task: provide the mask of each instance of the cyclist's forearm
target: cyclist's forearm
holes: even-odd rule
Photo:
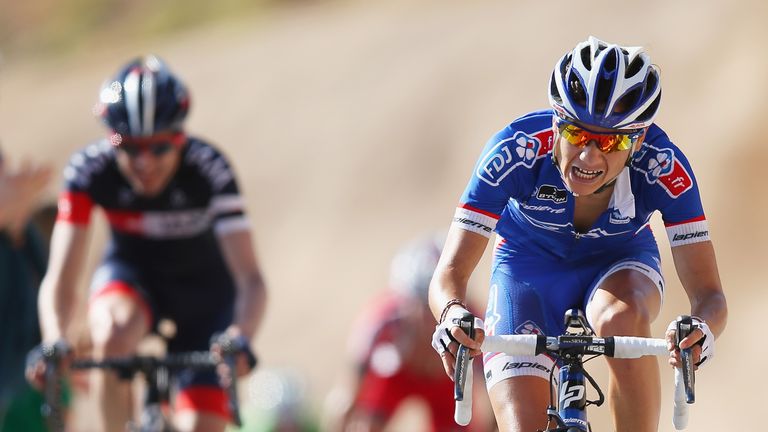
[[[48,342],[52,342],[66,337],[70,325],[76,308],[76,301],[77,296],[74,289],[59,285],[47,278],[41,284],[38,302],[39,318],[43,341]]]
[[[87,248],[88,230],[86,226],[57,221],[54,227],[51,240],[50,253],[47,272],[42,282],[38,302],[40,320],[43,340],[49,343],[67,336],[67,332],[76,311],[80,297],[77,292],[77,288],[81,271],[85,266],[85,261]]]
[[[450,230],[442,253],[430,286],[429,301],[431,311],[438,322],[447,304],[453,299],[457,299],[463,302],[466,298],[467,287],[469,279],[479,262],[488,242],[488,238],[472,232],[453,226]]]
[[[265,285],[260,275],[252,275],[237,281],[237,292],[233,324],[249,341],[256,334],[260,325],[265,311],[267,298]]]
[[[704,320],[717,338],[725,329],[727,320],[727,305],[725,297],[722,292],[711,292],[713,293],[702,298],[692,299],[691,310],[691,314]]]
[[[450,301],[454,299],[465,301],[466,295],[468,278],[458,277],[452,274],[453,273],[449,270],[435,274],[430,288],[430,309],[436,320],[439,320],[443,310]]]

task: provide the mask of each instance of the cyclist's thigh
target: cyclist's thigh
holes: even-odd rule
[[[516,256],[512,262],[502,262],[495,265],[492,275],[485,320],[485,329],[487,335],[521,334],[535,334],[558,335],[563,331],[562,317],[566,309],[578,306],[581,302],[583,289],[577,284],[578,278],[564,276],[568,270],[558,263],[542,261],[539,257],[529,258]],[[489,389],[498,382],[515,376],[535,376],[548,379],[555,362],[545,355],[531,356],[511,356],[504,353],[486,352],[483,356],[486,384]]]
[[[636,327],[645,327],[651,323],[659,313],[663,299],[664,281],[661,272],[658,251],[654,248],[629,250],[617,255],[611,262],[606,263],[603,271],[595,278],[585,298],[585,309],[588,319],[599,333],[612,333],[632,331]]]
[[[549,381],[539,377],[533,376],[518,376],[497,383],[489,389],[489,396],[499,430],[513,432],[530,432],[543,428],[547,421],[546,411],[549,401]]]
[[[94,275],[91,287],[91,295],[88,314],[90,331],[95,348],[103,354],[114,356],[132,354],[139,342],[151,329],[153,317],[151,302],[134,270],[127,264],[114,261],[107,261],[101,265]]]

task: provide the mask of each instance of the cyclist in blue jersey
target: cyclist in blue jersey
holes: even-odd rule
[[[39,308],[44,343],[68,347],[78,299],[78,279],[85,265],[91,210],[99,205],[107,218],[111,234],[105,254],[92,279],[87,321],[96,358],[133,355],[141,339],[155,328],[159,320],[167,318],[175,323],[176,333],[168,342],[168,352],[209,349],[213,335],[220,334],[240,348],[237,373],[245,374],[254,363],[249,344],[257,330],[264,311],[266,294],[241,196],[231,166],[217,149],[201,139],[185,134],[183,124],[191,102],[185,85],[154,55],[130,61],[102,86],[96,111],[109,129],[109,136],[74,154],[64,172],[64,189],[60,195],[48,269],[40,289]],[[179,431],[224,431],[228,420],[226,396],[215,373],[189,371],[179,374],[179,391],[175,399],[174,424]],[[130,382],[120,381],[113,372],[94,372],[92,386],[99,404],[96,429],[102,431],[122,431],[132,415]],[[43,366],[37,362],[27,370],[31,381],[40,381]]]
[[[459,205],[431,285],[429,302],[438,322],[432,344],[441,356],[447,373],[452,373],[458,341],[477,353],[485,334],[560,334],[564,331],[563,314],[568,308],[581,308],[599,336],[625,335],[650,336],[650,325],[659,314],[664,291],[659,252],[649,225],[651,215],[659,210],[665,223],[678,276],[687,293],[698,328],[680,346],[693,348],[698,365],[712,358],[715,338],[725,327],[727,309],[696,181],[688,160],[654,121],[661,95],[658,69],[641,47],[620,47],[591,37],[558,60],[549,82],[550,110],[534,111],[513,121],[490,139],[477,163]],[[529,359],[485,352],[484,361],[487,386],[500,430],[529,432],[547,424],[545,409],[549,400],[548,376],[555,364],[543,354]],[[616,431],[657,431],[661,399],[658,366],[654,358],[631,360],[609,359],[609,397]],[[465,311],[466,285],[494,231],[496,235],[489,300],[483,327],[471,341],[455,324]],[[679,357],[671,342],[675,332],[668,331],[671,364],[678,365]]]

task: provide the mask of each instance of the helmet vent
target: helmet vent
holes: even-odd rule
[[[589,48],[585,48],[580,51],[581,60],[587,70],[591,70],[592,68],[592,57],[590,54]]]
[[[575,75],[571,72],[569,80],[568,85],[573,102],[581,106],[586,106],[586,94],[583,86],[580,81]]]
[[[612,72],[616,70],[617,64],[618,53],[614,50],[611,51],[615,54],[611,55],[607,54],[607,56],[603,64],[603,70],[606,72]]]
[[[625,77],[627,78],[635,75],[640,71],[644,64],[644,60],[639,56],[630,63],[625,72]]]
[[[561,96],[557,88],[556,79],[555,73],[553,71],[553,73],[550,80],[550,94],[553,98],[558,104],[562,104],[563,101]]]
[[[658,84],[658,75],[656,71],[655,70],[651,70],[648,75],[646,81],[646,90],[648,90],[652,91]]]
[[[613,111],[616,113],[622,114],[628,111],[629,107],[634,106],[638,101],[642,93],[642,87],[639,86],[627,93],[618,100],[615,105]]]
[[[645,121],[652,118],[655,114],[658,108],[661,98],[659,93],[656,98],[642,114],[638,116],[638,120]]]
[[[609,79],[604,79],[598,81],[595,104],[598,112],[608,114],[606,111],[608,103],[614,84],[613,80]]]

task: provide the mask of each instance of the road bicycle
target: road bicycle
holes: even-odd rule
[[[171,423],[164,409],[172,398],[171,391],[176,372],[187,369],[214,371],[225,363],[230,371],[234,371],[235,355],[225,348],[222,355],[215,355],[209,351],[199,351],[171,353],[163,357],[141,356],[137,355],[124,357],[108,358],[102,360],[84,359],[74,360],[70,367],[74,369],[105,369],[115,371],[120,379],[131,380],[140,373],[146,381],[146,386],[140,419],[136,422],[130,421],[126,429],[131,432],[174,432]],[[62,353],[50,348],[42,351],[46,363],[43,414],[47,419],[49,430],[57,432],[64,432],[64,423],[61,406],[61,377],[57,369]],[[228,408],[231,420],[238,427],[242,425],[239,410],[237,394],[236,379],[231,377],[224,389],[228,396]]]
[[[547,422],[545,429],[536,432],[592,432],[591,426],[588,421],[586,408],[590,405],[601,406],[605,398],[596,381],[589,375],[584,367],[585,362],[602,355],[610,357],[628,359],[651,355],[664,357],[669,355],[666,339],[616,336],[603,338],[597,337],[580,310],[571,308],[565,314],[566,331],[561,336],[551,337],[540,335],[487,335],[482,344],[482,352],[502,352],[512,355],[535,355],[547,353],[555,358],[559,367],[558,380],[554,379],[555,367],[550,373],[550,403],[546,410]],[[673,421],[676,430],[686,429],[688,418],[688,405],[695,401],[694,383],[695,379],[691,348],[681,351],[682,367],[675,370],[675,389]],[[468,348],[462,345],[458,349],[454,379],[455,419],[459,425],[467,425],[471,418],[471,393],[472,371]],[[690,316],[680,316],[677,321],[677,344],[695,328]],[[458,323],[462,330],[474,338],[473,316],[467,315]],[[587,400],[587,382],[595,389],[597,394],[597,400]],[[557,406],[555,406],[555,388],[557,392]]]

